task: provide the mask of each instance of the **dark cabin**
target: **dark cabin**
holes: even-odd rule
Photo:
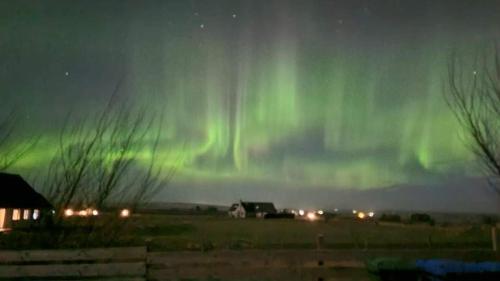
[[[19,175],[4,173],[0,172],[0,231],[6,231],[21,225],[30,225],[37,224],[45,218],[52,215],[53,206],[40,194],[37,192]]]

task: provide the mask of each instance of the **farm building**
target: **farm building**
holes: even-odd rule
[[[267,214],[273,214],[278,213],[273,203],[267,202],[244,202],[240,200],[240,202],[232,204],[229,210],[229,216],[236,218],[240,218],[253,217],[263,218]]]
[[[41,221],[43,217],[51,212],[53,208],[51,204],[40,194],[35,191],[21,176],[12,174],[2,173],[0,171],[0,232],[3,231],[8,230],[19,225],[29,225]]]

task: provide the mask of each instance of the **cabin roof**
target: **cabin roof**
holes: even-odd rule
[[[0,208],[41,208],[39,209],[53,208],[51,204],[40,194],[33,189],[20,175],[4,173],[0,172]]]

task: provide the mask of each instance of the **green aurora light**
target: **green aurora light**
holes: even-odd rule
[[[30,19],[29,24],[19,22],[12,16],[2,21],[20,24],[21,33],[3,29],[4,35],[12,40],[2,48],[18,49],[21,54],[34,52],[44,57],[39,64],[56,61],[39,80],[35,78],[27,85],[7,83],[8,78],[3,79],[2,91],[8,95],[21,95],[11,100],[26,104],[28,111],[32,110],[32,126],[45,128],[40,142],[15,168],[22,170],[39,169],[46,166],[55,151],[59,127],[55,125],[65,110],[52,111],[54,104],[64,104],[82,114],[90,114],[114,86],[117,77],[124,73],[123,94],[140,106],[165,112],[159,158],[171,165],[181,158],[178,181],[254,180],[337,189],[343,188],[368,189],[403,184],[426,184],[445,181],[449,176],[462,174],[467,171],[473,158],[462,141],[460,128],[441,97],[446,80],[446,58],[455,45],[470,52],[494,32],[494,25],[483,26],[481,39],[475,35],[479,27],[473,27],[458,34],[461,27],[453,20],[442,20],[442,15],[430,13],[420,19],[416,16],[399,26],[386,22],[376,6],[370,7],[365,19],[356,16],[357,6],[339,13],[327,14],[326,3],[302,5],[298,2],[278,5],[240,3],[236,5],[226,2],[219,8],[196,2],[201,7],[170,3],[160,7],[146,6],[140,11],[118,10],[114,16],[105,12],[109,7],[97,14],[79,6],[67,12],[72,16],[81,9],[90,15],[72,23],[67,16],[44,10],[64,24],[55,32],[49,23],[28,13],[22,16]],[[31,34],[34,38],[29,52],[15,42],[27,39]],[[144,152],[139,152],[139,160],[149,158],[146,142]],[[84,32],[89,30],[93,32],[88,39]],[[37,96],[30,100],[24,96]]]

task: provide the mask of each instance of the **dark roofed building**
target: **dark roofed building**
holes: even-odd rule
[[[52,211],[53,207],[44,197],[33,189],[21,176],[12,174],[2,173],[0,171],[0,231],[7,230],[19,223],[27,223],[40,221],[44,214]]]
[[[232,205],[229,210],[229,215],[232,217],[239,218],[254,217],[263,218],[267,214],[273,214],[278,213],[273,203],[269,202],[247,202],[241,201]]]

